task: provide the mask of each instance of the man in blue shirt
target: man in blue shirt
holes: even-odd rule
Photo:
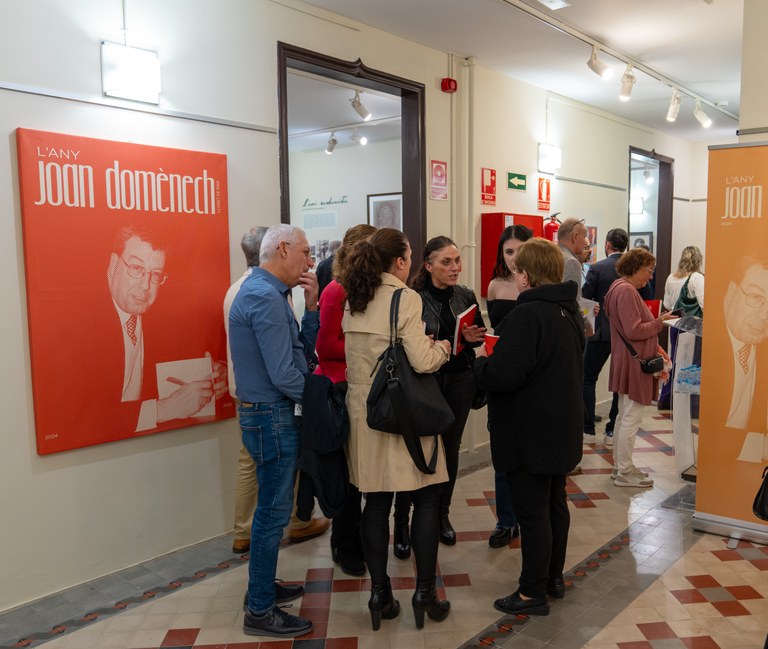
[[[259,487],[258,502],[252,525],[248,588],[244,634],[295,638],[311,631],[313,622],[289,614],[277,607],[275,578],[279,544],[292,512],[294,484],[299,447],[298,416],[308,367],[306,356],[314,349],[319,323],[317,307],[317,279],[309,270],[314,265],[305,233],[295,226],[280,224],[268,229],[263,238],[260,253],[261,267],[255,267],[243,283],[232,305],[229,320],[230,345],[234,368],[243,444],[254,460]],[[288,299],[291,289],[296,286],[303,288],[306,308],[300,332]]]

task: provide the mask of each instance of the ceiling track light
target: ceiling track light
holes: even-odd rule
[[[355,128],[350,138],[351,141],[363,146],[367,145],[368,141],[367,137],[363,136],[359,134],[357,129]]]
[[[709,128],[713,122],[709,117],[703,110],[701,106],[701,100],[697,98],[695,104],[694,113],[693,111],[694,116],[704,128]]]
[[[636,81],[636,78],[634,74],[632,64],[628,63],[625,71],[621,79],[620,101],[629,101],[633,87]]]
[[[647,184],[652,184],[656,181],[655,180],[648,168],[646,168],[643,173],[643,175]]]
[[[360,91],[356,89],[354,98],[349,100],[353,108],[358,115],[365,121],[369,121],[372,116],[369,110],[364,106],[360,100]]]
[[[592,47],[591,55],[587,63],[588,67],[596,74],[604,80],[612,78],[613,70],[602,61],[597,58],[599,50],[596,46]]]
[[[670,102],[666,119],[669,122],[675,122],[680,109],[681,101],[681,97],[676,88],[674,88]]]
[[[329,137],[325,153],[330,156],[333,152],[337,144],[337,140],[335,136],[335,131],[332,131]]]

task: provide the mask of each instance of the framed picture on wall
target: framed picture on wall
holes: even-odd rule
[[[368,223],[378,228],[393,228],[398,230],[402,230],[403,223],[402,206],[402,193],[389,193],[385,194],[371,194],[367,195],[367,203]]]
[[[597,226],[587,225],[587,235],[589,239],[591,246],[590,256],[585,263],[589,264],[591,265],[597,261]]]
[[[635,232],[629,234],[629,239],[630,249],[642,245],[648,246],[650,252],[654,254],[653,239],[653,232]]]

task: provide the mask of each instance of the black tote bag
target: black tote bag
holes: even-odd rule
[[[376,372],[367,400],[367,425],[372,429],[403,436],[407,448],[417,468],[425,474],[434,474],[437,462],[438,441],[436,436],[449,429],[454,421],[454,415],[444,397],[434,376],[415,372],[409,362],[401,340],[397,334],[397,327],[400,297],[403,289],[397,289],[393,295],[390,310],[390,343],[379,358],[372,373]],[[419,437],[434,436],[434,449],[428,464],[424,455]]]

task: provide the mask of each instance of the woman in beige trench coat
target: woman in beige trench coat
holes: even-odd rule
[[[407,238],[399,230],[384,228],[373,234],[370,240],[358,243],[350,253],[339,280],[348,294],[348,305],[342,323],[345,336],[348,390],[346,399],[350,420],[348,451],[350,479],[367,498],[360,525],[365,558],[371,578],[371,596],[368,604],[374,631],[379,628],[381,619],[394,619],[399,613],[399,603],[393,597],[387,570],[390,513],[394,492],[413,491],[414,511],[412,526],[412,544],[416,561],[417,585],[412,601],[417,627],[423,627],[425,611],[432,620],[444,620],[450,609],[449,602],[436,599],[435,581],[439,527],[439,484],[448,480],[444,451],[441,440],[435,475],[423,474],[415,467],[401,436],[370,429],[366,423],[366,403],[378,357],[389,344],[389,319],[391,299],[395,289],[405,288],[411,265],[411,250]],[[415,292],[406,288],[401,297],[398,320],[398,332],[411,365],[419,373],[435,372],[450,357],[449,341],[433,341],[424,332],[421,297]],[[433,437],[420,438],[427,458],[432,454]]]

